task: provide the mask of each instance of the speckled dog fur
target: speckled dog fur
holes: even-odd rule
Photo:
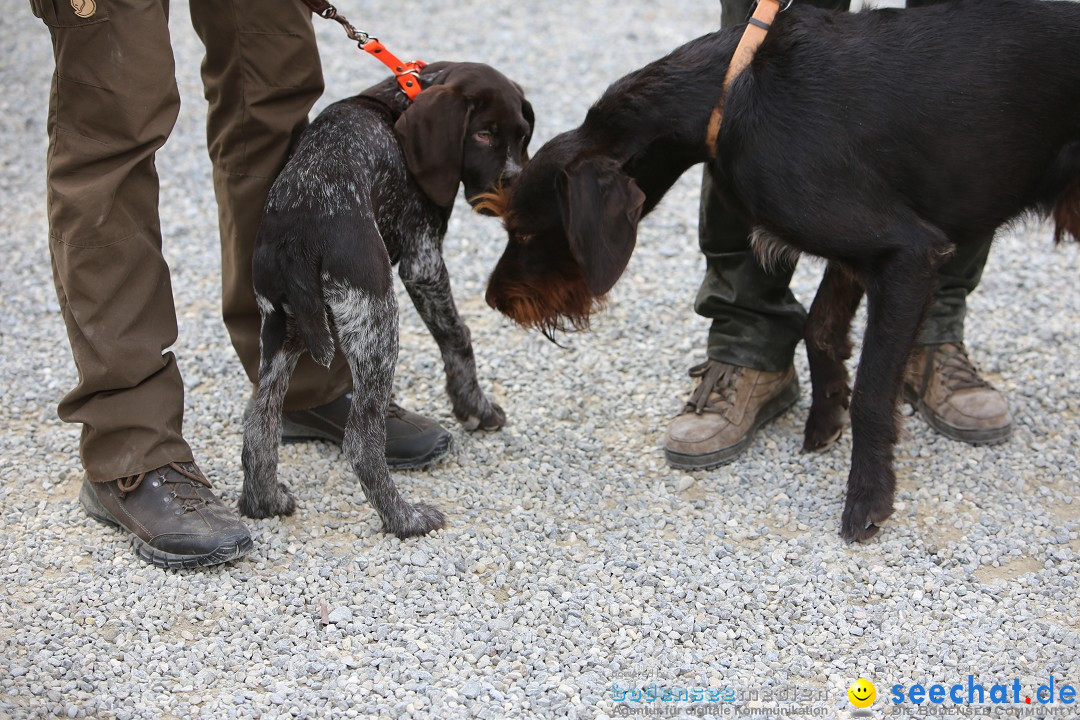
[[[505,422],[504,412],[479,388],[469,331],[456,312],[441,246],[459,183],[469,199],[511,182],[527,157],[534,116],[519,87],[489,66],[470,63],[432,63],[420,75],[423,91],[411,105],[391,79],[329,107],[307,128],[269,195],[254,254],[254,283],[262,319],[260,377],[252,412],[246,422],[242,457],[245,477],[239,508],[250,518],[293,513],[296,504],[286,487],[276,481],[283,400],[292,371],[304,351],[328,367],[337,346],[350,363],[354,392],[342,446],[385,530],[402,537],[424,534],[446,524],[443,514],[429,505],[406,503],[391,479],[385,461],[385,422],[398,350],[398,318],[391,266],[397,264],[402,282],[442,352],[453,413],[470,430],[500,428]]]

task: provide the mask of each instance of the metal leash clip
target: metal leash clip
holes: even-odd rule
[[[778,11],[781,13],[789,9],[795,0],[777,0],[780,7]],[[758,0],[755,0],[750,6],[747,14],[747,18],[751,18],[758,5]]]
[[[356,30],[344,16],[339,15],[335,7],[324,0],[301,0],[310,10],[325,19],[333,20],[342,25],[348,37],[356,42],[359,49],[367,52],[392,70],[403,93],[413,102],[422,89],[418,73],[427,65],[423,61],[417,60],[407,63],[400,60],[373,36],[368,33]]]

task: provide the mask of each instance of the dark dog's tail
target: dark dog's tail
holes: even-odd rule
[[[1080,241],[1080,180],[1077,180],[1065,191],[1055,204],[1053,208],[1053,216],[1055,223],[1055,242],[1059,243],[1064,240],[1066,234],[1071,235],[1073,240]]]
[[[1055,222],[1055,243],[1061,243],[1068,234],[1075,240],[1080,241],[1080,139],[1065,145],[1050,165],[1043,180],[1041,193],[1043,197],[1051,199],[1047,204],[1048,215],[1052,216]]]

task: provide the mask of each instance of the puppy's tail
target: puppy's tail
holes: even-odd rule
[[[301,263],[288,278],[289,287],[286,294],[290,301],[290,312],[296,325],[296,329],[309,353],[316,362],[328,368],[335,354],[335,344],[324,299],[322,284],[318,266]]]
[[[295,303],[293,309],[294,318],[297,324],[297,329],[308,351],[316,362],[324,367],[329,367],[335,354],[335,344],[330,328],[326,309],[322,302],[320,295],[302,295],[300,300]]]

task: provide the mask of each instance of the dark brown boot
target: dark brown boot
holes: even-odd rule
[[[452,435],[435,421],[413,412],[408,411],[391,401],[386,414],[386,461],[389,469],[408,469],[424,467],[433,463],[445,455],[452,447]],[[352,399],[352,390],[329,403],[307,410],[284,413],[282,428],[282,442],[292,442],[315,439],[325,440],[341,445]]]
[[[189,568],[213,565],[236,559],[247,553],[254,546],[249,533],[234,511],[214,495],[209,482],[194,463],[171,463],[155,470],[107,482],[93,483],[85,475],[79,499],[86,512],[96,520],[125,529],[132,534],[136,553],[141,559],[163,568]]]

